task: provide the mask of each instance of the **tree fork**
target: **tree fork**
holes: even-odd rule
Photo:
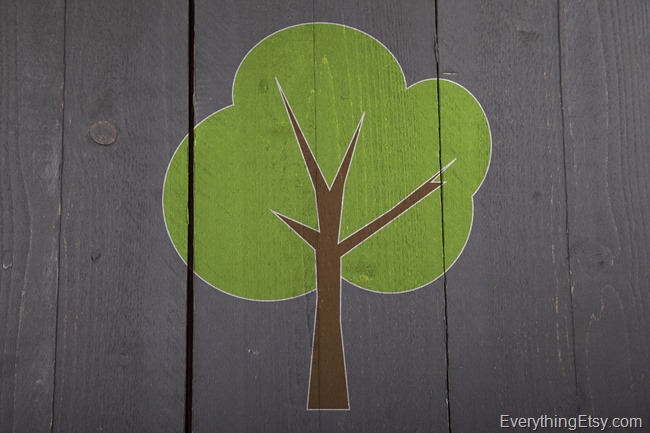
[[[341,261],[343,256],[359,245],[444,184],[437,179],[455,160],[449,163],[388,211],[342,241],[339,240],[344,191],[347,178],[365,114],[363,113],[330,188],[327,183],[295,116],[279,82],[276,77],[277,84],[297,141],[315,193],[319,228],[316,230],[297,221],[273,211],[273,213],[301,238],[314,249],[316,258],[316,280],[317,301],[311,365],[308,404],[308,409],[349,409],[348,388],[341,325],[341,296],[342,270]]]
[[[331,187],[317,177],[314,185],[317,201],[317,212],[319,220],[319,232],[315,248],[317,283],[317,303],[308,402],[308,409],[349,409],[348,388],[341,325],[341,258],[339,240],[344,187],[356,144],[363,121],[364,115],[362,115]]]

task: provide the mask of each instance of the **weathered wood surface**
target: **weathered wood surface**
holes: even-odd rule
[[[450,388],[452,431],[500,431],[500,415],[525,416],[555,415],[570,416],[577,414],[573,352],[571,300],[567,255],[566,214],[558,37],[557,3],[550,1],[478,1],[439,1],[440,75],[466,85],[482,103],[491,125],[493,143],[490,170],[483,186],[476,196],[473,228],[468,245],[456,264],[447,273],[448,297]]]
[[[63,147],[60,276],[53,431],[62,433],[99,431],[122,432],[182,432],[184,422],[185,344],[184,334],[186,275],[168,239],[161,211],[162,184],[168,162],[178,142],[186,134],[187,115],[187,3],[180,1],[68,1],[66,5],[65,88],[65,118]],[[116,141],[110,146],[98,145],[91,137],[91,125],[98,121],[109,121],[117,130]]]
[[[442,279],[418,291],[395,296],[378,295],[344,284],[342,313],[351,411],[305,411],[316,294],[276,303],[249,302],[223,294],[195,277],[194,342],[185,342],[186,270],[166,234],[160,203],[163,176],[174,149],[188,131],[188,2],[69,1],[65,2],[4,1],[0,10],[0,141],[1,224],[0,327],[0,432],[181,432],[185,416],[185,344],[193,344],[193,423],[195,432],[230,431],[387,431],[499,431],[499,416],[579,415],[643,417],[646,431],[650,422],[650,202],[649,121],[650,7],[645,1],[418,1],[407,4],[361,1],[195,1],[195,122],[230,104],[233,75],[245,54],[265,36],[289,25],[314,21],[338,22],[363,30],[384,43],[399,59],[409,83],[438,76],[463,84],[480,100],[492,127],[493,149],[490,172],[475,198],[474,227],[463,254]],[[110,146],[100,146],[88,135],[91,123],[107,120],[116,126],[117,140]]]
[[[0,211],[0,249],[2,266],[0,272],[0,432],[43,432],[49,430],[52,412],[56,326],[57,285],[59,266],[60,165],[61,159],[64,64],[63,60],[64,22],[63,1],[3,2],[0,8]]]
[[[648,73],[650,62],[650,4],[642,1],[620,2],[576,2],[562,1],[560,11],[563,90],[569,218],[570,260],[575,322],[575,350],[581,413],[597,413],[601,416],[637,416],[650,421],[650,141],[650,79]]]

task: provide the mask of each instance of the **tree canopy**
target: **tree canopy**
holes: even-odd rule
[[[285,226],[274,211],[318,230],[315,193],[276,81],[280,84],[328,185],[332,183],[360,119],[365,114],[344,191],[340,233],[341,241],[389,210],[448,163],[455,161],[443,174],[444,185],[342,257],[342,277],[356,285],[377,292],[401,292],[420,287],[438,278],[444,271],[442,225],[444,211],[444,256],[447,267],[455,261],[468,239],[473,217],[473,198],[487,171],[491,150],[490,133],[485,114],[475,98],[461,86],[450,81],[431,79],[408,86],[398,61],[379,41],[357,30],[337,24],[306,24],[284,29],[264,39],[249,52],[238,69],[233,85],[233,104],[209,116],[194,129],[194,271],[209,284],[232,295],[255,300],[280,300],[300,295],[316,289],[314,249]],[[165,178],[163,204],[168,233],[180,255],[187,261],[188,143],[186,138],[174,154]]]

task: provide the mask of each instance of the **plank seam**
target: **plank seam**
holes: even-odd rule
[[[55,431],[57,389],[57,368],[59,356],[59,334],[61,330],[59,323],[59,315],[61,304],[60,296],[62,279],[62,259],[61,261],[64,240],[63,231],[63,218],[62,213],[64,196],[63,183],[65,152],[66,109],[65,100],[66,93],[67,51],[67,22],[68,0],[63,0],[63,62],[62,60],[63,71],[61,91],[61,145],[59,169],[59,215],[57,263],[57,280],[55,300],[55,323],[54,354],[52,386],[52,398],[50,428],[50,433]]]
[[[450,394],[449,365],[449,342],[448,319],[448,299],[447,280],[446,273],[447,269],[445,253],[444,207],[444,188],[440,188],[441,217],[441,232],[442,238],[441,242],[442,250],[443,276],[442,274],[443,288],[444,316],[445,365],[446,406],[448,426],[448,432],[452,433]],[[440,85],[440,61],[439,38],[439,19],[438,0],[434,0],[435,31],[434,44],[434,53],[436,65],[437,109],[438,131],[439,155],[439,167],[443,167],[442,158],[441,108]],[[444,183],[444,174],[440,173],[440,181]]]
[[[195,111],[194,104],[195,81],[194,72],[195,63],[194,54],[195,32],[195,0],[188,0],[188,105],[188,237],[187,285],[186,296],[186,328],[185,332],[186,344],[185,362],[186,366],[185,377],[185,419],[184,425],[185,433],[191,433],[193,428],[193,366],[194,344],[194,225],[194,138]]]
[[[563,60],[562,41],[561,18],[561,0],[557,0],[557,21],[558,51],[559,93],[561,124],[563,169],[564,185],[565,213],[565,224],[569,290],[571,331],[571,342],[573,365],[573,369],[575,397],[577,408],[577,414],[581,413],[577,371],[576,349],[575,344],[576,339],[575,318],[575,309],[573,293],[573,283],[570,239],[569,224],[570,220],[569,209],[568,176],[566,142],[565,112],[563,88],[563,71],[562,64]],[[578,431],[582,431],[579,427]]]

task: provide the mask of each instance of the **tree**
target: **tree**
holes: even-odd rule
[[[194,129],[194,272],[209,284],[234,296],[255,300],[282,300],[317,290],[317,299],[308,402],[309,409],[345,409],[349,407],[340,315],[342,278],[359,287],[380,293],[401,292],[424,286],[439,277],[458,257],[468,239],[473,217],[473,197],[487,172],[491,148],[489,127],[481,106],[466,89],[449,81],[429,79],[407,87],[402,70],[392,54],[374,38],[354,29],[336,24],[308,24],[287,28],[266,38],[247,54],[236,74],[233,89],[233,104],[209,116]],[[163,204],[168,233],[182,258],[187,262],[188,148],[187,139],[182,142],[171,161],[165,179]]]

